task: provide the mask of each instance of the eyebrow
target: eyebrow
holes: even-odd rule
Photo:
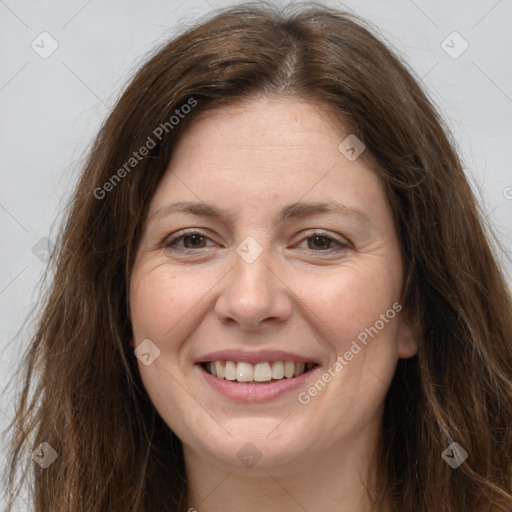
[[[360,210],[334,201],[326,202],[313,202],[311,203],[299,202],[288,205],[281,210],[278,215],[276,221],[279,222],[289,219],[301,219],[315,214],[324,213],[335,213],[355,218],[369,224],[370,220],[368,216]],[[216,217],[222,221],[227,222],[237,214],[205,202],[176,201],[168,204],[155,211],[150,215],[149,220],[166,216],[172,213],[187,213],[199,216],[208,217]]]

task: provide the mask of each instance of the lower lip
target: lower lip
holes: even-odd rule
[[[306,382],[319,367],[313,369],[297,377],[291,378],[284,378],[281,380],[266,384],[258,384],[240,383],[223,379],[213,376],[207,372],[201,365],[197,365],[206,381],[214,390],[235,401],[240,402],[262,402],[269,401],[304,386]]]

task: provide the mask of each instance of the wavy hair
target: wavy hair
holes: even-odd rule
[[[405,267],[402,297],[420,347],[415,358],[400,360],[386,398],[377,464],[378,476],[372,491],[375,511],[428,512],[436,511],[509,512],[512,508],[512,312],[510,292],[499,267],[490,232],[466,178],[451,135],[412,72],[367,23],[353,15],[316,4],[287,6],[284,10],[259,2],[234,6],[211,15],[162,45],[135,74],[93,143],[67,211],[51,266],[51,285],[45,294],[35,330],[21,366],[23,386],[12,425],[6,482],[11,510],[21,487],[31,481],[31,509],[36,512],[91,511],[183,512],[186,508],[187,485],[181,443],[158,415],[143,387],[129,341],[132,336],[129,309],[129,278],[149,202],[167,167],[181,133],[202,113],[243,101],[256,94],[303,98],[324,106],[365,143],[372,170],[380,176],[395,216]],[[443,461],[441,453],[454,440],[468,452],[468,458],[455,470]],[[30,459],[33,449],[46,441],[59,455],[45,470]],[[175,124],[168,120],[193,102],[195,106]],[[148,152],[135,163],[133,153],[145,145]]]

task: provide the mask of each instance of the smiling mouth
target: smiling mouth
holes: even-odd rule
[[[255,364],[244,362],[224,361],[201,362],[202,368],[209,374],[220,379],[241,383],[258,384],[267,384],[286,379],[292,379],[310,371],[316,367],[317,363],[297,363],[289,361],[284,361],[262,362]]]

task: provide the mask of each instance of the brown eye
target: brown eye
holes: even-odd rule
[[[186,251],[190,250],[207,248],[207,241],[209,238],[205,235],[199,232],[191,231],[193,232],[184,233],[173,236],[165,241],[163,245],[166,249],[179,251],[180,250]]]
[[[336,253],[340,253],[348,250],[351,246],[349,242],[343,239],[340,240],[329,234],[324,232],[311,232],[309,237],[303,238],[301,244],[302,248],[318,253],[332,254]],[[307,243],[307,245],[302,245]]]
[[[198,248],[202,248],[205,241],[203,236],[199,234],[194,234],[190,235],[186,235],[181,237],[179,237],[183,239],[185,248],[190,249]],[[191,242],[189,243],[191,244],[187,244],[187,241]]]
[[[308,238],[308,249],[314,249],[327,250],[331,248],[331,243],[335,241],[328,237],[320,235],[316,235]]]

